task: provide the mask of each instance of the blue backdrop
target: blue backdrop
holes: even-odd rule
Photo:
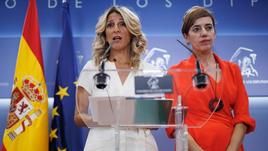
[[[235,0],[216,1],[210,0],[156,0],[152,1],[146,0],[103,0],[102,2],[93,0],[88,1],[78,0],[69,0],[74,38],[74,42],[78,63],[79,71],[91,55],[91,41],[95,33],[95,25],[99,17],[105,9],[114,4],[127,6],[137,13],[141,18],[143,30],[147,36],[149,42],[148,51],[153,53],[152,58],[146,58],[152,60],[163,57],[164,54],[169,55],[169,58],[164,58],[167,67],[178,62],[189,55],[187,51],[176,43],[176,38],[183,39],[180,33],[180,29],[183,13],[190,7],[194,5],[199,5],[208,7],[213,11],[216,18],[217,26],[217,40],[215,46],[215,50],[222,58],[239,63],[244,77],[244,81],[250,96],[266,96],[268,91],[268,69],[265,68],[265,59],[267,55],[268,25],[268,1],[260,0]],[[27,1],[8,0],[0,2],[0,22],[1,20],[0,37],[1,52],[0,59],[0,70],[5,73],[0,76],[0,97],[9,97],[11,90],[16,57],[23,24],[24,16],[26,11]],[[60,10],[61,0],[42,0],[38,1],[39,18],[42,41],[42,48],[44,53],[45,71],[49,90],[49,95],[52,96],[54,87],[56,63],[56,54],[58,54],[61,31],[61,14]]]
[[[189,54],[185,49],[176,42],[177,38],[182,39],[180,32],[182,17],[185,11],[193,5],[199,5],[207,7],[214,12],[216,19],[217,37],[214,49],[223,59],[234,61],[240,65],[246,86],[248,92],[250,96],[268,96],[268,70],[266,67],[266,58],[268,55],[268,18],[268,1],[262,0],[222,0],[220,1],[206,0],[106,0],[69,0],[72,25],[72,29],[74,37],[74,46],[79,72],[83,66],[91,58],[91,42],[95,33],[95,25],[100,15],[111,5],[125,5],[137,13],[142,21],[142,28],[149,41],[148,52],[143,58],[152,63],[160,63],[156,60],[164,60],[163,68],[166,68],[173,64],[178,63],[181,59],[186,58]],[[20,37],[28,2],[16,0],[1,0],[0,5],[0,69],[1,73],[0,80],[0,98],[6,98],[10,97],[13,81],[13,77]],[[61,0],[37,0],[41,36],[46,78],[48,87],[49,96],[52,97],[54,92],[56,72],[56,59],[58,55],[60,42],[62,33],[61,25]],[[164,135],[162,130],[156,134],[158,139]],[[254,115],[263,116],[264,112],[255,112]],[[263,103],[267,105],[267,101]]]

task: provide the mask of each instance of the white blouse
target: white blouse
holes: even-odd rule
[[[93,60],[90,60],[84,67],[81,72],[79,78],[78,82],[78,86],[82,87],[92,96],[135,96],[134,85],[134,76],[138,74],[146,74],[140,70],[147,70],[158,69],[149,64],[142,61],[139,68],[139,72],[130,72],[127,77],[124,83],[122,83],[118,74],[116,71],[116,67],[114,63],[109,61],[105,62],[105,73],[109,75],[110,79],[107,86],[105,90],[96,88],[95,84],[93,79],[94,75],[98,73],[98,68],[94,64]],[[149,129],[130,129],[126,130],[120,130],[120,151],[157,151],[157,145],[154,138],[151,133]],[[116,132],[114,128],[91,128],[89,132],[84,151],[111,151],[115,150],[115,134]]]

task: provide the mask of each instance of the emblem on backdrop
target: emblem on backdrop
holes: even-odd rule
[[[256,68],[256,59],[257,55],[258,54],[254,53],[254,50],[249,48],[243,47],[239,47],[232,56],[230,60],[232,62],[234,62],[238,64],[241,70],[241,72],[242,76],[246,76],[247,78],[252,77],[258,77],[259,75],[259,74]]]
[[[144,61],[150,63],[155,66],[159,67],[164,70],[167,70],[168,69],[168,65],[170,60],[170,56],[171,56],[168,52],[167,50],[155,47],[150,50],[149,51],[146,55],[144,59]]]

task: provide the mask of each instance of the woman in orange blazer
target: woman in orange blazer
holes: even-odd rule
[[[194,6],[187,11],[183,19],[183,23],[181,31],[187,43],[191,46],[193,53],[189,58],[171,67],[169,73],[173,76],[174,90],[172,94],[167,94],[166,97],[174,99],[173,106],[177,106],[177,99],[179,95],[181,96],[183,105],[189,107],[185,119],[185,124],[189,125],[189,133],[188,138],[189,150],[194,151],[244,151],[242,143],[245,134],[255,130],[255,120],[249,115],[249,107],[248,96],[243,81],[239,67],[236,64],[223,60],[213,52],[213,46],[216,35],[215,20],[211,12],[204,7]],[[202,88],[197,88],[193,83],[193,77],[196,73],[196,67],[197,59],[200,64],[200,70],[206,75],[208,83],[206,87]],[[167,128],[167,133],[169,137],[174,138],[175,131],[174,128]],[[172,72],[177,69],[187,70],[190,72],[182,72],[180,73]],[[174,116],[173,113],[169,120],[170,123],[174,123]]]

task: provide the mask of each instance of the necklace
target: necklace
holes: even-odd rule
[[[221,109],[225,106],[224,105],[223,101],[219,98],[217,98],[217,82],[218,78],[217,80],[218,72],[218,63],[216,63],[216,68],[215,83],[215,87],[214,89],[212,84],[211,84],[212,90],[214,93],[214,98],[212,98],[209,102],[208,106],[211,112],[217,112],[221,110],[223,110]],[[210,82],[211,83],[211,79]]]
[[[122,65],[129,65],[129,61],[127,62],[120,62],[122,61],[115,59],[117,58],[113,58],[112,61],[115,63]]]

